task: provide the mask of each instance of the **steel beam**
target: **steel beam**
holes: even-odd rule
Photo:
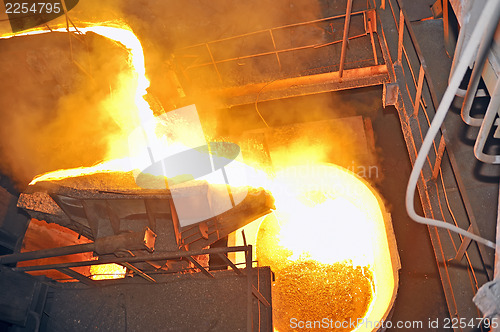
[[[99,255],[110,254],[121,249],[134,250],[138,250],[145,249],[152,252],[154,249],[156,234],[146,227],[143,232],[132,232],[106,237],[98,238],[95,242],[49,249],[18,253],[0,256],[0,264],[9,264],[23,261],[62,256],[94,251]]]
[[[339,73],[339,77],[342,78],[344,69],[344,66],[347,48],[350,22],[351,13],[352,9],[352,0],[348,0],[347,4],[345,21],[342,45],[340,62]]]
[[[156,253],[149,255],[131,257],[109,258],[105,258],[89,261],[64,263],[33,266],[25,266],[12,268],[15,271],[34,271],[56,269],[62,267],[72,267],[96,265],[104,264],[117,263],[115,264],[132,263],[150,261],[174,260],[191,256],[196,256],[201,255],[233,252],[244,251],[248,251],[250,246],[235,246],[237,247],[215,248],[193,251],[180,251]]]
[[[242,273],[238,267],[225,255],[225,254],[221,253],[216,254],[229,265],[233,270],[236,274],[241,275],[242,275]]]
[[[87,252],[94,251],[95,247],[95,243],[86,243],[88,244],[83,244],[63,247],[26,252],[12,254],[0,256],[0,264],[9,264],[16,263],[21,261],[25,261],[45,258],[62,256],[82,253]]]
[[[138,268],[131,264],[127,262],[120,264],[122,265],[133,271],[139,275],[139,276],[148,281],[154,283],[156,283],[156,280]]]
[[[69,268],[60,268],[56,270],[64,274],[81,282],[86,285],[94,287],[98,285],[97,282],[73,270]]]
[[[228,107],[255,103],[258,95],[258,101],[261,102],[299,96],[370,86],[379,85],[389,81],[387,66],[384,64],[375,66],[366,67],[344,70],[342,79],[339,72],[331,72],[276,80],[269,83],[258,83],[216,90],[208,91],[208,94],[218,96],[225,104],[220,106]]]
[[[249,245],[249,250],[247,250],[245,255],[246,261],[246,265],[247,287],[247,332],[253,332],[253,290],[254,286],[253,286],[252,263],[252,247],[253,246]]]
[[[202,273],[211,278],[214,278],[214,276],[204,267],[197,261],[191,256],[187,256],[186,258],[202,272]]]

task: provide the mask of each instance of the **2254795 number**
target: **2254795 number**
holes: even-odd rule
[[[37,3],[19,3],[6,3],[6,13],[9,14],[22,14],[20,13],[26,14],[30,13],[37,14],[49,14],[54,13],[56,14],[61,13],[61,3],[45,3],[41,2]]]
[[[487,328],[497,328],[499,325],[497,318],[475,318],[469,319],[452,317],[454,318],[445,318],[443,322],[444,323],[443,328],[448,328],[456,329],[460,328],[462,329],[467,327],[474,328],[484,327]]]

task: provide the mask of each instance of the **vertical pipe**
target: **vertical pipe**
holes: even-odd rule
[[[497,210],[497,217],[496,238],[496,245],[495,254],[494,273],[494,279],[499,279],[500,277],[500,196],[499,194],[499,198]]]
[[[472,18],[471,16],[468,20],[463,19],[461,23],[460,21],[461,26],[457,41],[454,52],[453,57],[452,63],[449,76],[449,82],[455,70],[456,65],[458,62],[462,54],[467,42],[466,37],[472,33],[469,31],[474,29],[469,22]],[[471,13],[474,1],[467,1],[464,8],[461,10],[465,13]]]
[[[211,59],[212,63],[217,74],[219,79],[220,83],[222,83],[222,79],[216,63],[214,59],[213,55],[209,47],[209,44],[207,43],[205,43],[206,47]]]
[[[378,65],[378,61],[376,49],[374,40],[372,24],[373,23],[371,19],[368,19],[368,25],[370,36],[371,41],[372,49],[373,52],[375,65]]]
[[[496,247],[495,251],[494,270],[494,282],[498,282],[498,279],[500,279],[500,195],[499,198],[497,211],[497,215],[496,238]],[[500,327],[496,326],[491,328],[491,332],[498,332],[500,331]],[[499,317],[498,315],[489,318],[491,322],[498,321]]]
[[[247,332],[253,332],[253,313],[252,315],[253,307],[253,291],[252,286],[253,282],[252,277],[252,246],[248,244],[246,251],[246,264],[247,286]]]
[[[485,163],[500,164],[500,155],[492,155],[488,154],[483,151],[490,131],[494,124],[494,122],[500,108],[500,79],[498,79],[489,104],[485,114],[484,119],[481,126],[474,146],[474,153],[477,159]]]
[[[399,28],[398,33],[399,33],[398,38],[398,60],[397,60],[400,65],[402,65],[403,42],[404,28],[404,14],[401,8],[400,10]]]
[[[463,121],[468,124],[472,126],[480,126],[482,122],[482,119],[474,118],[470,117],[470,112],[479,84],[486,59],[496,30],[494,29],[488,29],[481,42],[479,47],[476,60],[472,71],[471,76],[465,97],[462,105],[461,114]]]
[[[270,35],[273,45],[275,52],[276,58],[279,65],[280,71],[282,70],[282,67],[278,52],[276,46],[275,40],[272,31],[272,29],[269,29]]]
[[[413,116],[417,117],[420,106],[420,102],[422,94],[424,75],[425,77],[424,69],[422,65],[420,65],[417,87],[416,88],[416,94],[414,102],[414,111]]]
[[[343,74],[346,51],[348,40],[349,29],[351,12],[352,8],[352,0],[348,0],[347,5],[345,21],[342,45],[340,62],[339,71],[339,75],[341,79],[343,75]]]

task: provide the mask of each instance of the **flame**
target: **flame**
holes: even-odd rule
[[[90,268],[91,279],[96,280],[100,280],[117,279],[124,278],[126,274],[126,268],[120,265],[116,264],[102,264],[98,265],[92,265]]]
[[[113,118],[123,130],[124,134],[114,139],[110,136],[106,161],[90,167],[83,167],[53,171],[37,176],[31,181],[30,185],[40,181],[54,180],[82,175],[86,175],[100,172],[121,171],[131,171],[134,167],[133,156],[145,148],[145,144],[158,150],[164,150],[169,148],[169,144],[157,138],[155,131],[158,121],[149,105],[144,98],[150,83],[146,76],[143,48],[139,40],[128,25],[122,23],[106,22],[101,25],[81,23],[85,26],[77,28],[80,33],[93,32],[123,45],[129,51],[129,64],[132,75],[124,75],[120,81],[121,85],[121,96],[125,97],[129,94],[133,94],[135,104],[128,113],[123,110],[131,105],[122,105],[121,109],[116,104],[120,102],[119,98],[112,98],[107,102],[115,104],[105,109],[112,113]],[[35,29],[20,33],[3,34],[0,38],[11,38],[17,36],[35,35],[53,32],[67,32],[66,28],[55,28],[50,30]],[[134,146],[129,144],[125,138],[136,129],[139,124],[146,141],[140,141]],[[69,31],[76,32],[76,28],[70,28]]]
[[[373,238],[374,212],[380,209],[378,202],[373,200],[373,193],[354,175],[348,171],[334,165],[291,166],[278,173],[270,187],[276,202],[276,208],[275,216],[280,228],[278,241],[279,245],[294,252],[287,260],[294,261],[306,257],[325,264],[331,264],[348,260],[356,266],[370,266],[373,262]]]
[[[274,176],[235,161],[232,166],[245,169],[249,176],[244,184],[256,187],[263,187],[271,192],[275,198],[277,210],[273,217],[269,217],[261,224],[267,223],[275,227],[274,240],[264,244],[257,241],[257,256],[261,264],[269,265],[276,271],[283,270],[290,266],[312,261],[317,266],[331,266],[340,263],[367,271],[374,267],[377,237],[373,236],[375,224],[380,221],[380,206],[370,189],[352,174],[336,166],[330,165],[316,165],[284,168]],[[82,32],[93,32],[111,39],[124,45],[130,52],[129,62],[133,75],[124,80],[124,91],[133,91],[136,111],[144,139],[136,141],[136,146],[129,146],[131,151],[125,151],[122,137],[112,142],[108,156],[109,160],[94,166],[55,171],[38,176],[32,180],[31,185],[41,181],[54,180],[99,172],[128,171],[135,169],[133,160],[137,151],[144,151],[144,147],[153,147],[166,153],[180,149],[178,143],[170,144],[156,134],[160,119],[155,117],[144,97],[149,84],[145,74],[144,54],[140,42],[129,27],[123,25],[110,27],[101,25],[78,28]],[[106,274],[111,278],[125,276],[124,267],[117,265],[92,266],[92,273],[96,279]],[[293,155],[287,153],[286,165],[302,160],[321,160],[317,151],[306,151],[296,148]],[[134,121],[118,118],[128,133],[132,133]],[[36,34],[50,32],[38,30],[17,35]],[[183,127],[183,131],[189,134],[189,128]],[[268,249],[259,251],[263,247]],[[261,219],[257,223],[257,229]]]
[[[129,52],[129,61],[132,77],[125,77],[122,81],[122,93],[134,93],[136,111],[132,113],[136,114],[146,138],[146,143],[153,145],[161,144],[155,133],[157,121],[149,105],[144,98],[150,83],[146,76],[144,55],[141,43],[130,27],[125,24],[107,23],[103,25],[87,24],[90,26],[79,27],[78,31],[82,33],[92,32],[100,35],[122,44]],[[109,144],[108,156],[109,160],[93,166],[59,170],[43,174],[36,177],[30,182],[30,186],[40,181],[55,180],[69,177],[73,177],[101,172],[122,171],[129,171],[134,167],[130,156],[122,157],[130,152],[123,148],[123,138],[121,137]],[[91,278],[95,280],[125,278],[126,267],[115,264],[91,265]],[[17,36],[33,35],[47,33],[54,31],[59,32],[69,31],[65,28],[58,28],[50,30],[35,29],[21,33],[3,35],[0,38],[10,38]],[[120,119],[122,109],[112,115],[116,121],[130,131],[134,129],[133,124],[137,122],[130,118]],[[131,150],[145,148],[142,146],[128,146]],[[118,107],[109,107],[109,111]],[[74,28],[69,30],[75,32]],[[165,147],[164,143],[161,148]]]
[[[260,264],[270,266],[276,276],[276,281],[273,285],[273,310],[276,327],[275,331],[287,331],[291,317],[306,321],[320,320],[324,317],[342,321],[350,318],[355,321],[370,314],[377,294],[377,275],[371,272],[376,262],[377,244],[383,240],[378,234],[377,225],[384,224],[380,204],[369,187],[351,172],[335,165],[310,165],[306,166],[289,167],[279,172],[270,184],[276,201],[276,212],[262,221],[257,238],[257,258]],[[298,293],[292,290],[298,288],[302,290]],[[314,293],[321,290],[322,296]],[[343,278],[350,278],[346,284]]]

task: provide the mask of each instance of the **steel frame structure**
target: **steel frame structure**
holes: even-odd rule
[[[259,326],[254,326],[254,298],[257,300],[258,312],[259,317],[264,314],[272,317],[272,305],[260,291],[259,282],[257,282],[257,288],[254,284],[255,273],[253,266],[252,249],[251,245],[243,246],[216,248],[192,251],[164,252],[159,252],[149,255],[130,257],[108,257],[95,260],[43,265],[35,265],[10,268],[14,272],[23,272],[56,270],[63,273],[73,279],[90,287],[97,287],[104,284],[110,280],[94,280],[72,269],[72,268],[77,267],[106,264],[119,264],[128,267],[140,276],[149,282],[153,283],[158,282],[150,275],[153,273],[147,273],[136,268],[133,264],[140,263],[158,261],[184,259],[190,261],[195,267],[193,271],[204,275],[209,278],[217,278],[209,270],[207,266],[203,266],[193,257],[201,255],[216,255],[223,259],[235,274],[240,277],[245,277],[247,281],[247,315],[246,319],[248,332],[259,331],[272,331],[272,318],[266,320],[271,326],[260,326],[260,320],[258,318]],[[238,252],[243,252],[245,257],[245,262],[241,263],[235,263],[228,257],[228,253],[235,253]],[[188,271],[184,269],[182,270],[165,272],[161,270],[154,272],[155,275],[170,274]],[[17,260],[22,260],[22,254],[18,254],[17,256],[9,255],[9,263]],[[82,251],[89,251],[93,249],[93,245],[84,245]],[[125,280],[116,280],[113,282],[127,282],[126,278]],[[244,268],[238,268],[239,264],[244,264]]]
[[[214,81],[214,87],[210,87],[208,94],[223,97],[224,103],[221,107],[228,107],[296,96],[368,86],[379,85],[388,81],[386,66],[382,64],[384,58],[377,53],[380,48],[378,41],[375,8],[371,6],[371,2],[367,1],[367,9],[352,11],[352,0],[349,0],[345,14],[271,28],[188,46],[176,50],[174,60],[178,76],[186,87],[193,85],[193,79],[190,71],[202,68],[208,71],[213,71]],[[242,85],[234,84],[227,75],[223,74],[219,67],[224,64],[236,64],[240,61],[261,59],[267,56],[273,56],[275,60],[275,71],[274,76],[261,82],[251,82]],[[285,54],[291,54],[306,50],[313,51],[319,50],[339,43],[341,47],[339,58],[329,62],[326,67],[308,68],[306,72],[293,73],[284,65],[281,57]],[[311,28],[315,26],[318,30],[332,35],[332,40],[293,47],[280,47],[279,34],[291,29]],[[265,45],[266,51],[224,56],[215,52],[217,46],[226,43],[233,45],[244,42],[248,38],[261,38]],[[364,37],[368,38],[371,45],[372,56],[355,62],[346,62],[349,42]],[[364,32],[352,36],[351,21],[352,17],[362,17],[364,26]],[[342,38],[335,39],[332,23],[343,20]],[[329,23],[331,31],[327,31],[317,25]],[[351,45],[350,52],[354,52]]]
[[[404,136],[412,164],[416,161],[417,155],[433,120],[440,102],[421,49],[411,23],[400,0],[384,0],[380,2],[379,20],[384,52],[391,82],[396,83],[398,88],[398,97],[393,102],[398,111]],[[462,318],[481,317],[481,313],[475,307],[471,300],[481,285],[493,279],[492,250],[484,245],[446,229],[429,226],[429,232],[434,249],[441,279],[451,318]],[[447,145],[456,138],[449,135],[445,123],[433,140],[430,152],[426,157],[425,163],[421,171],[417,185],[423,207],[426,218],[442,220],[476,235],[481,236],[473,208],[461,175],[457,155]],[[397,40],[383,32],[392,28],[397,31]],[[450,193],[449,187],[457,189]],[[445,39],[446,35],[447,24],[445,24]],[[459,328],[460,332],[468,330]]]

